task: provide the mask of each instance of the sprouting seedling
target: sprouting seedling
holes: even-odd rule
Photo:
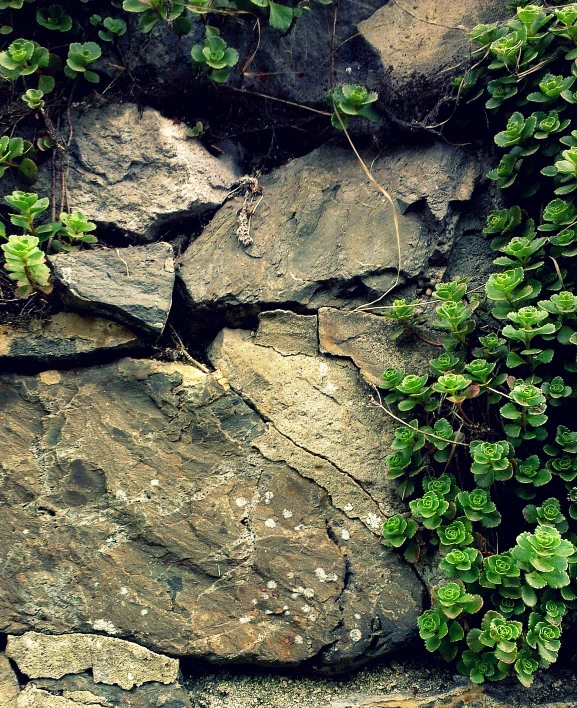
[[[29,89],[22,95],[22,99],[28,106],[28,107],[34,110],[39,110],[44,108],[45,103],[43,99],[44,92],[38,89]]]
[[[195,125],[187,130],[187,137],[195,138],[200,136],[204,131],[204,125],[201,121],[197,121]]]
[[[23,39],[17,39],[9,45],[5,51],[0,52],[0,74],[11,81],[15,81],[22,76],[27,76],[35,73],[40,68],[44,68],[48,67],[50,59],[48,50],[35,42]]]
[[[8,277],[16,282],[16,296],[23,298],[27,298],[34,292],[38,290],[46,294],[50,293],[53,287],[50,278],[50,272],[46,262],[45,254],[38,248],[39,238],[32,236],[18,236],[12,235],[8,237],[8,242],[0,246],[4,252],[5,262],[4,268],[8,271]]]
[[[93,83],[97,83],[101,80],[98,74],[88,69],[88,66],[95,61],[101,56],[101,48],[96,42],[88,42],[84,43],[70,43],[68,56],[64,72],[69,78],[73,79],[83,74],[87,81]]]
[[[340,130],[348,128],[349,116],[361,116],[373,122],[377,122],[380,116],[376,110],[374,104],[378,99],[378,94],[375,92],[371,92],[363,85],[345,84],[332,90],[329,95],[327,101],[334,111],[331,120],[332,126]]]
[[[229,69],[237,64],[239,59],[239,55],[236,49],[228,47],[226,43],[220,36],[220,32],[217,28],[206,25],[204,45],[197,44],[192,47],[191,52],[191,56],[197,66],[208,74],[209,78],[218,83],[224,83],[228,78],[230,73]]]

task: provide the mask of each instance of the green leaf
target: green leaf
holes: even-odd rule
[[[284,31],[288,30],[291,25],[293,17],[293,12],[292,8],[270,1],[268,3],[270,10],[269,22],[272,27],[279,30]]]
[[[123,5],[123,9],[130,12],[138,12],[136,13],[144,12],[150,9],[150,5],[140,1],[141,0],[124,0]]]
[[[31,184],[35,181],[37,175],[38,169],[35,163],[29,158],[25,158],[21,163],[19,167],[20,172],[28,183]]]

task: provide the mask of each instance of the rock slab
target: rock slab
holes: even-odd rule
[[[395,650],[413,637],[423,595],[422,585],[400,556],[379,544],[379,524],[389,505],[380,473],[382,454],[368,449],[390,435],[388,423],[362,410],[352,415],[357,399],[349,404],[332,389],[363,385],[350,363],[333,370],[319,356],[284,356],[254,343],[262,357],[275,356],[294,365],[266,385],[280,389],[303,366],[311,382],[306,390],[315,396],[314,406],[297,413],[297,399],[289,416],[294,430],[332,424],[326,433],[332,441],[348,419],[358,432],[373,436],[359,445],[356,477],[351,477],[353,454],[338,444],[333,452],[318,440],[307,449],[290,439],[291,429],[278,430],[276,413],[267,425],[267,400],[255,400],[263,414],[209,376],[188,365],[124,359],[104,367],[44,372],[38,376],[0,375],[0,559],[0,631],[7,633],[88,634],[96,632],[116,638],[128,638],[158,653],[220,661],[289,666],[308,661],[320,667],[342,669]]]
[[[35,364],[49,366],[80,364],[97,355],[101,362],[108,357],[124,356],[136,352],[144,347],[144,343],[138,335],[122,325],[100,317],[83,316],[70,312],[60,312],[47,319],[30,321],[25,328],[18,329],[5,325],[0,325],[0,363],[15,365],[26,365]]]
[[[107,227],[136,241],[145,243],[158,240],[169,229],[183,221],[197,219],[221,205],[231,186],[240,175],[233,162],[214,157],[197,141],[187,139],[185,124],[176,124],[150,107],[140,111],[137,105],[117,103],[101,108],[78,109],[72,113],[72,141],[69,151],[69,166],[67,188],[68,202],[73,210],[81,210],[99,226]],[[50,194],[51,170],[46,168],[39,173],[38,190]]]
[[[174,281],[174,267],[172,249],[168,243],[159,243],[146,246],[77,252],[73,254],[57,255],[50,258],[54,279],[59,286],[64,303],[71,308],[85,312],[103,314],[136,329],[149,336],[160,336],[167,321],[171,306]]]
[[[22,672],[31,678],[60,678],[68,674],[77,674],[92,668],[94,683],[115,684],[126,690],[150,681],[168,684],[173,682],[177,679],[179,668],[178,660],[162,656],[136,644],[115,638],[86,634],[48,635],[35,632],[28,632],[20,636],[9,636],[6,654],[15,661]]]
[[[239,244],[236,234],[239,199],[230,199],[218,212],[203,234],[190,245],[183,257],[178,274],[179,286],[188,309],[213,317],[224,314],[234,325],[234,314],[253,314],[264,309],[285,308],[308,312],[323,306],[340,307],[363,303],[385,292],[396,283],[399,253],[392,209],[365,177],[352,151],[324,146],[262,178],[263,200],[253,216],[251,225],[252,245],[246,249]],[[452,245],[461,204],[471,197],[480,173],[477,160],[459,148],[435,143],[420,147],[393,147],[374,163],[374,176],[391,194],[397,205],[401,257],[400,280],[414,278],[431,265],[442,266]]]
[[[16,708],[16,701],[20,692],[20,688],[18,680],[8,660],[4,654],[0,653],[0,708]]]

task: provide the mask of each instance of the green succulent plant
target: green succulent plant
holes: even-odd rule
[[[464,612],[468,614],[474,614],[480,610],[483,604],[481,596],[465,592],[465,587],[462,581],[458,580],[447,583],[447,584],[433,588],[432,593],[433,602],[436,608],[440,610],[445,616],[451,619],[455,619]]]
[[[561,644],[560,640],[561,630],[559,626],[548,622],[537,613],[532,613],[529,617],[528,628],[526,639],[527,643],[531,648],[536,649],[542,661],[547,665],[554,663],[557,659],[558,652]]]
[[[0,52],[0,74],[11,81],[15,81],[22,76],[26,76],[36,73],[38,69],[48,67],[50,59],[48,50],[35,42],[23,39],[17,39],[11,43],[5,51]]]
[[[486,647],[492,650],[498,661],[507,664],[512,664],[516,661],[522,636],[523,625],[520,621],[508,620],[495,610],[490,610],[484,614],[481,624],[481,629],[472,629],[467,636],[467,642],[471,648],[483,651]]]
[[[388,519],[382,526],[381,532],[383,544],[389,547],[399,548],[408,540],[414,536],[418,528],[418,524],[413,519],[405,519],[401,514],[396,514]]]
[[[341,130],[347,128],[350,116],[361,116],[373,122],[377,122],[380,117],[374,105],[378,99],[378,93],[369,91],[365,86],[350,84],[345,84],[334,89],[330,92],[327,100],[333,111],[331,122],[334,127]]]
[[[51,5],[47,7],[39,7],[36,12],[36,21],[42,26],[47,29],[63,32],[69,31],[72,27],[72,19],[63,9],[60,5]]]
[[[12,138],[8,136],[2,136],[0,139],[0,178],[11,168],[18,172],[26,181],[30,183],[34,181],[37,173],[37,169],[36,165],[33,161],[34,153],[34,147],[31,143],[19,137]]]
[[[177,30],[179,20],[186,19],[181,17],[184,13],[185,3],[181,0],[124,0],[122,6],[125,11],[142,14],[139,20],[139,27],[142,32],[147,33],[151,32],[159,21],[169,21],[176,25]]]
[[[100,79],[99,75],[95,72],[88,69],[88,66],[101,57],[101,48],[96,42],[86,42],[84,43],[70,43],[68,56],[64,70],[66,75],[72,79],[76,78],[81,75],[88,81],[92,83],[98,83]]]
[[[420,498],[409,502],[409,506],[412,514],[415,518],[422,522],[425,527],[432,530],[437,528],[441,525],[443,516],[449,512],[449,502],[445,500],[442,496],[433,491],[428,491]]]
[[[480,583],[483,587],[490,588],[494,588],[501,586],[504,588],[520,588],[520,570],[510,552],[506,552],[501,554],[488,556],[484,559],[482,572],[480,578]],[[511,593],[505,592],[501,593],[506,596],[511,595],[515,598],[518,594],[515,592]]]
[[[45,103],[43,99],[44,93],[43,91],[36,89],[29,89],[22,95],[22,99],[28,106],[28,107],[34,110],[39,110],[44,108]]]
[[[559,531],[552,526],[539,525],[533,534],[525,532],[517,536],[517,543],[511,552],[520,569],[525,571],[525,579],[531,588],[541,589],[547,586],[554,589],[561,588],[569,584],[570,580],[567,570],[569,557],[576,553],[577,549],[570,541],[561,538]]]
[[[477,485],[482,488],[487,488],[496,481],[505,481],[511,478],[513,474],[511,459],[513,455],[513,449],[509,442],[504,441],[493,443],[478,441],[472,441],[470,445],[470,450],[473,460],[471,471],[475,478]]]
[[[458,578],[466,583],[473,583],[477,581],[479,577],[482,557],[480,553],[477,549],[464,547],[466,548],[455,548],[449,552],[440,562],[440,569],[450,578]]]
[[[561,506],[558,498],[548,498],[540,506],[530,505],[526,506],[523,511],[523,515],[528,523],[554,526],[559,532],[563,533],[568,530],[568,524],[566,518],[561,512]]]
[[[456,656],[458,649],[455,643],[460,641],[464,636],[463,630],[459,623],[454,621],[448,622],[443,613],[436,609],[428,609],[417,620],[420,637],[424,640],[426,649],[430,652],[440,650],[443,657],[447,660],[451,660]]]
[[[475,541],[472,532],[472,523],[465,517],[459,517],[446,526],[441,525],[437,529],[437,533],[440,543],[439,550],[441,555],[445,555],[456,548],[463,548],[470,545]]]
[[[99,30],[98,35],[101,40],[108,42],[114,42],[120,37],[126,34],[127,28],[126,22],[119,18],[107,17],[103,19],[102,24],[105,28],[103,30]]]
[[[483,527],[490,528],[494,527],[500,524],[501,520],[501,515],[497,510],[496,505],[491,501],[489,493],[486,489],[477,488],[469,492],[460,492],[457,496],[458,505],[466,517],[469,521],[476,522],[480,522]]]
[[[213,82],[220,83],[224,83],[228,78],[230,73],[230,69],[238,63],[239,55],[237,50],[229,47],[221,37],[219,29],[207,25],[205,29],[205,38],[204,45],[198,44],[193,46],[191,50],[191,56],[196,65],[206,73]]]
[[[9,236],[7,243],[0,245],[4,253],[5,262],[4,267],[8,272],[8,277],[16,282],[16,295],[21,298],[26,298],[36,291],[40,291],[49,294],[52,289],[49,269],[46,264],[45,254],[38,247],[39,241],[37,237],[31,236]]]
[[[466,649],[462,654],[457,665],[458,670],[464,675],[469,677],[471,681],[478,684],[482,684],[486,680],[495,681],[502,680],[508,673],[499,667],[499,661],[493,652],[488,651],[481,654]]]

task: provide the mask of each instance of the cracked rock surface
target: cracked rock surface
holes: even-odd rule
[[[60,678],[67,674],[81,673],[91,668],[95,683],[115,684],[126,690],[150,681],[154,681],[167,684],[175,681],[178,675],[179,667],[178,660],[159,655],[139,645],[116,638],[86,634],[47,635],[34,632],[28,632],[21,636],[9,636],[6,654],[16,662],[20,670],[30,678]]]
[[[22,367],[31,364],[53,365],[72,364],[80,364],[97,355],[101,361],[107,357],[122,356],[138,352],[144,344],[138,335],[122,325],[100,317],[86,317],[72,312],[60,312],[48,318],[31,320],[26,326],[19,328],[0,324],[0,362],[4,364],[17,364]]]
[[[0,708],[16,708],[16,700],[20,691],[19,682],[8,660],[4,654],[0,653]]]
[[[191,708],[191,704],[186,690],[178,684],[166,685],[158,683],[147,683],[130,691],[126,691],[116,686],[109,686],[102,684],[95,684],[91,676],[86,674],[64,676],[61,680],[35,680],[29,683],[20,695],[19,701],[13,708],[173,708]]]
[[[172,248],[168,243],[159,243],[146,246],[117,249],[86,251],[63,255],[57,255],[50,258],[54,280],[58,285],[64,305],[82,312],[103,314],[135,329],[150,337],[159,337],[164,328],[171,308],[174,282],[174,266]]]
[[[246,249],[240,246],[236,236],[237,212],[243,202],[236,198],[225,203],[205,230],[187,249],[177,276],[184,301],[188,309],[197,313],[226,314],[232,322],[236,313],[251,313],[289,303],[302,309],[365,303],[368,297],[378,297],[395,282],[398,263],[398,250],[392,210],[363,175],[358,161],[350,150],[325,146],[276,170],[262,178],[263,199],[252,219],[251,235],[255,242]],[[401,279],[416,277],[431,265],[439,266],[441,276],[459,223],[459,204],[471,197],[480,173],[477,159],[458,148],[441,143],[421,146],[394,146],[374,162],[373,175],[384,185],[398,205],[400,240],[403,262]]]
[[[421,609],[423,588],[413,571],[396,553],[383,547],[378,539],[379,519],[391,503],[382,479],[382,455],[371,448],[389,435],[388,424],[367,407],[360,377],[349,361],[330,361],[313,354],[288,356],[268,347],[245,342],[242,333],[222,335],[231,361],[245,348],[247,379],[240,384],[232,367],[224,372],[243,390],[242,396],[219,385],[213,377],[187,365],[125,359],[109,365],[68,371],[47,371],[35,376],[5,375],[0,376],[0,477],[0,534],[5,558],[0,576],[0,631],[17,635],[29,630],[50,634],[96,632],[133,641],[159,653],[221,661],[287,666],[307,662],[338,670],[390,652],[414,637],[416,617]],[[252,350],[286,367],[276,373],[277,404],[286,409],[286,426],[250,388]],[[315,440],[301,435],[315,426],[323,433]],[[311,396],[306,409],[298,386]],[[291,378],[299,383],[281,393]],[[274,382],[263,380],[272,396]],[[358,441],[351,451],[353,432]]]
[[[198,218],[220,206],[234,181],[240,176],[234,161],[214,157],[198,142],[186,138],[186,125],[176,124],[152,108],[139,109],[135,104],[123,103],[99,108],[77,109],[72,114],[72,142],[69,153],[71,178],[68,187],[69,204],[82,211],[99,226],[109,227],[137,242],[152,242],[162,237],[168,228],[185,219]],[[51,169],[47,167],[40,172],[37,190],[50,194]]]

